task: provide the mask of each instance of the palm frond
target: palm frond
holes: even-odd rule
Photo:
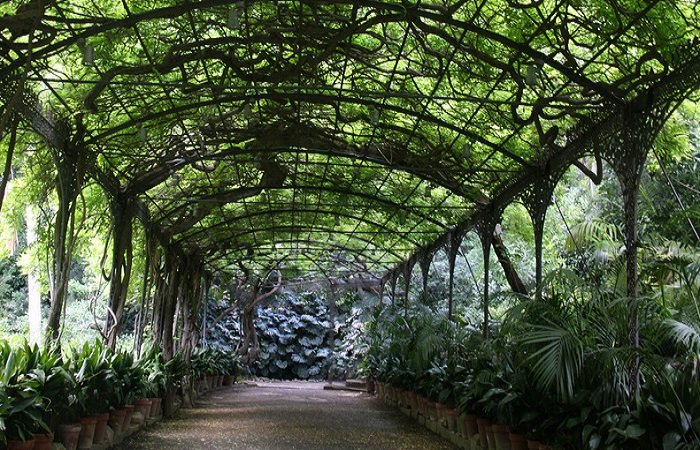
[[[566,251],[575,251],[579,248],[583,247],[606,248],[608,243],[619,241],[622,235],[618,226],[604,221],[600,219],[596,219],[574,224],[571,228],[565,244]]]
[[[663,322],[662,330],[666,333],[666,336],[682,348],[690,352],[699,353],[700,351],[700,330],[694,325],[671,319],[668,319]]]
[[[558,397],[564,399],[568,399],[574,396],[574,389],[583,366],[584,358],[584,346],[576,333],[569,329],[553,325],[548,326],[536,325],[520,339],[521,344],[535,348],[534,352],[525,360],[532,365],[532,372],[535,377],[534,381],[541,389],[548,390],[555,389]]]

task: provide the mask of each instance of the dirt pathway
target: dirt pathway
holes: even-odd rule
[[[199,400],[197,408],[181,411],[176,419],[161,422],[134,435],[119,446],[119,450],[141,450],[145,449],[188,450],[202,449],[219,450],[239,449],[244,450],[455,450],[453,445],[423,428],[397,411],[384,405],[373,397],[367,395],[342,391],[323,391],[323,383],[291,382],[260,383],[256,386],[240,386],[219,390]]]

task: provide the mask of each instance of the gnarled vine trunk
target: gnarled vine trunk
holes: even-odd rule
[[[115,348],[118,335],[122,325],[122,319],[127,297],[133,261],[133,203],[128,199],[117,197],[112,203],[111,208],[114,220],[113,231],[113,241],[112,268],[110,274],[110,290],[109,309],[104,327],[104,333],[107,345],[111,348]]]
[[[59,339],[61,318],[65,306],[73,252],[76,240],[77,228],[75,222],[76,209],[79,196],[83,186],[86,172],[86,152],[84,146],[85,129],[80,116],[78,115],[76,131],[72,139],[66,137],[61,148],[52,148],[52,153],[57,170],[56,185],[58,204],[54,226],[53,282],[51,288],[51,305],[47,325],[47,342],[54,342]],[[68,123],[62,123],[62,128],[67,131]],[[70,132],[66,131],[64,135],[68,136]]]
[[[256,283],[249,301],[245,302],[242,312],[241,323],[243,330],[243,340],[238,349],[238,353],[241,357],[243,364],[249,365],[254,363],[260,355],[260,343],[255,327],[255,317],[258,306],[265,300],[269,298],[282,288],[282,272],[277,269],[277,279],[270,290],[262,294],[260,292],[263,288],[263,284],[266,278],[261,279]],[[239,301],[244,297],[242,295],[238,295]],[[244,284],[239,283],[239,288]]]

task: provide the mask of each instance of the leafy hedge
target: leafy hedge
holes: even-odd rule
[[[328,319],[328,310],[323,298],[309,293],[298,296],[288,294],[278,297],[276,305],[260,310],[256,323],[261,346],[261,354],[255,368],[256,373],[261,376],[285,379],[320,379],[326,377],[333,344],[330,339],[330,330],[333,325]]]
[[[360,299],[355,292],[338,299],[336,317],[331,321],[325,297],[317,293],[296,293],[288,291],[278,295],[258,310],[255,324],[261,347],[260,359],[249,369],[253,375],[281,379],[326,379],[330,370],[334,379],[343,379],[354,376],[367,348],[364,338],[365,311],[376,302],[376,298]],[[241,339],[240,314],[235,311],[208,330],[207,345],[231,351],[237,347]],[[223,310],[228,307],[230,300],[225,297],[220,301],[210,301],[208,315],[210,323]]]
[[[699,317],[682,317],[650,295],[641,295],[639,301],[640,347],[628,345],[629,312],[626,298],[591,286],[567,269],[549,275],[541,300],[522,301],[506,313],[500,326],[485,341],[479,330],[453,322],[440,312],[417,306],[406,313],[386,309],[368,325],[370,346],[362,367],[369,377],[397,388],[414,391],[429,399],[509,427],[511,432],[522,434],[562,449],[591,450],[687,450],[700,448],[700,366],[698,362],[700,343]],[[694,270],[692,286],[678,288],[676,306],[696,306],[694,292],[700,284],[700,266],[695,262],[683,266]],[[630,367],[632,362],[639,364],[641,384],[637,393],[631,391]],[[643,284],[639,291],[648,294]]]

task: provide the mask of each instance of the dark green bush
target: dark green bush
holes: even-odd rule
[[[286,294],[277,298],[275,304],[260,310],[256,323],[261,349],[260,357],[255,368],[255,373],[262,376],[283,379],[321,379],[327,376],[333,344],[330,339],[330,331],[334,325],[328,320],[328,311],[324,299],[313,294],[304,294],[300,296]]]

